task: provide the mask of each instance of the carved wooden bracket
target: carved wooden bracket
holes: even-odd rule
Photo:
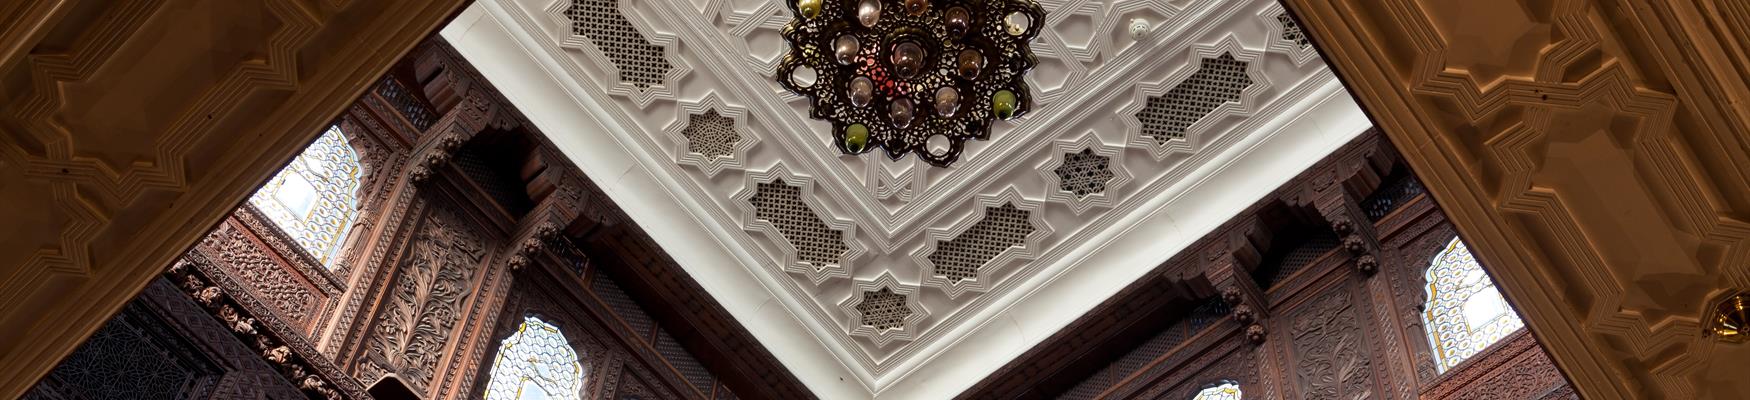
[[[476,90],[471,90],[458,106],[445,113],[433,126],[432,130],[421,135],[413,151],[412,163],[409,167],[409,176],[415,182],[425,181],[438,168],[447,163],[462,144],[471,140],[488,128],[507,130],[523,125],[513,113],[514,109],[492,95]]]
[[[1262,321],[1268,317],[1268,302],[1263,290],[1251,277],[1248,265],[1256,266],[1259,252],[1242,234],[1234,234],[1217,242],[1204,249],[1201,269],[1207,278],[1220,292],[1222,300],[1231,306],[1231,315],[1236,321],[1245,326],[1248,339],[1255,344],[1262,344],[1267,337]]]
[[[562,226],[567,225],[570,220],[575,218],[575,213],[564,212],[550,200],[542,202],[535,211],[521,221],[512,239],[503,251],[505,255],[503,259],[511,270],[517,270],[530,263],[530,260],[546,247],[546,243],[558,236]]]
[[[1378,188],[1399,157],[1396,152],[1389,150],[1389,143],[1372,137],[1349,156],[1359,158],[1354,161],[1333,163],[1324,167],[1312,178],[1312,182],[1299,197],[1302,204],[1315,209],[1341,241],[1341,247],[1352,257],[1357,270],[1366,276],[1371,276],[1378,272],[1382,252],[1378,234],[1361,206],[1362,199]]]
[[[1316,200],[1315,206],[1333,231],[1337,233],[1341,239],[1341,247],[1353,258],[1357,270],[1367,276],[1372,276],[1378,271],[1379,263],[1378,259],[1382,253],[1377,234],[1360,207],[1358,198],[1343,191],[1330,191],[1321,194]]]

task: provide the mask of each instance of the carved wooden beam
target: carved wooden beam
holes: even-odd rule
[[[1141,343],[1133,339],[1161,332],[1163,327],[1135,322],[1161,319],[1193,308],[1194,300],[1220,295],[1225,302],[1230,296],[1239,299],[1228,303],[1249,306],[1251,323],[1245,323],[1249,340],[1260,344],[1268,335],[1262,323],[1269,305],[1264,291],[1250,275],[1259,265],[1263,253],[1275,240],[1276,221],[1266,221],[1258,216],[1267,207],[1277,204],[1300,205],[1309,191],[1305,189],[1317,174],[1339,164],[1363,162],[1372,170],[1389,170],[1390,164],[1379,165],[1377,160],[1390,160],[1391,154],[1378,152],[1381,138],[1377,133],[1369,131],[1261,199],[1150,273],[1134,282],[960,394],[959,398],[993,398],[1046,397],[1061,393]],[[1243,318],[1235,311],[1235,321]]]
[[[190,252],[180,259],[163,275],[220,321],[246,346],[259,352],[260,357],[312,399],[368,399],[362,385],[318,353],[315,347],[298,337],[293,329],[274,318],[259,318],[232,293],[244,289],[235,287],[225,288],[207,276],[212,265],[204,256],[194,252]]]

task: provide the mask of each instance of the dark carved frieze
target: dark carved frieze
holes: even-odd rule
[[[248,298],[232,295],[246,289],[222,280],[216,281],[208,277],[224,272],[215,268],[207,257],[194,251],[187,254],[167,271],[165,276],[225,325],[233,335],[259,353],[261,359],[275,366],[282,376],[310,396],[325,399],[367,398],[362,385],[343,373],[325,357],[304,355],[317,355],[315,348],[301,338],[295,329],[279,318],[255,312],[265,307]]]
[[[297,326],[307,326],[315,311],[320,311],[320,298],[304,280],[293,275],[290,267],[281,263],[282,259],[269,254],[252,236],[242,232],[233,221],[221,224],[200,243],[198,249],[207,255],[226,271],[225,275],[239,280],[250,289],[248,293],[269,304],[272,311],[278,313]]]
[[[1494,400],[1498,399],[1575,400],[1579,398],[1545,352],[1528,331],[1521,329],[1462,365],[1430,385],[1421,394],[1423,398]]]
[[[235,221],[248,229],[258,240],[269,248],[293,269],[317,287],[326,296],[337,295],[345,285],[337,276],[336,271],[331,271],[294,242],[288,235],[252,205],[245,201],[231,216]],[[340,275],[344,275],[344,271],[338,271]]]

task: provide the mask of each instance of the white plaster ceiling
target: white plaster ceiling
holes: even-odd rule
[[[578,34],[568,13],[574,0],[481,0],[445,29],[442,34],[803,381],[824,398],[947,398],[968,387],[1367,128],[1367,120],[1312,50],[1285,33],[1281,7],[1272,0],[1045,1],[1045,29],[1031,45],[1040,62],[1029,79],[1037,102],[1027,117],[995,124],[990,141],[972,141],[953,168],[935,168],[913,158],[891,161],[877,151],[858,156],[839,155],[826,122],[809,119],[806,99],[779,88],[770,74],[788,47],[778,33],[791,16],[785,4],[766,0],[620,0],[617,9],[645,43],[631,47]],[[1225,55],[1245,63],[1250,86],[1184,128],[1184,137],[1162,142],[1144,135],[1138,111],[1194,76],[1204,61]],[[1059,170],[1067,156],[1085,151],[1106,161],[1107,170],[1092,176],[1104,186],[1082,195],[1062,189]],[[931,258],[967,234],[999,250],[971,271],[941,271]],[[694,123],[732,126],[740,141],[704,147],[688,138],[723,138],[721,131],[687,130]],[[648,50],[660,45],[667,70],[646,58],[633,68],[627,50]],[[897,307],[869,314],[888,330],[867,324],[863,313],[892,298],[882,289],[905,298]],[[1027,228],[990,236],[1000,222]],[[1146,25],[1140,35],[1132,35],[1133,21]]]

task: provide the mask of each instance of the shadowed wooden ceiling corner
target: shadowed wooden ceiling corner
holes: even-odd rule
[[[1750,26],[1750,8],[1738,0],[1493,0],[1458,4],[1437,0],[1286,0],[1340,76],[1423,180],[1548,351],[1586,399],[1750,397],[1750,385],[1737,365],[1750,354],[1746,345],[1718,343],[1704,336],[1702,316],[1709,300],[1750,285],[1750,107],[1745,77],[1750,68],[1745,27]]]
[[[412,1],[284,0],[229,2],[166,0],[102,1],[80,0],[25,0],[0,3],[0,125],[0,266],[0,348],[0,398],[20,395],[194,241],[315,136],[370,83],[463,5],[463,0]]]

